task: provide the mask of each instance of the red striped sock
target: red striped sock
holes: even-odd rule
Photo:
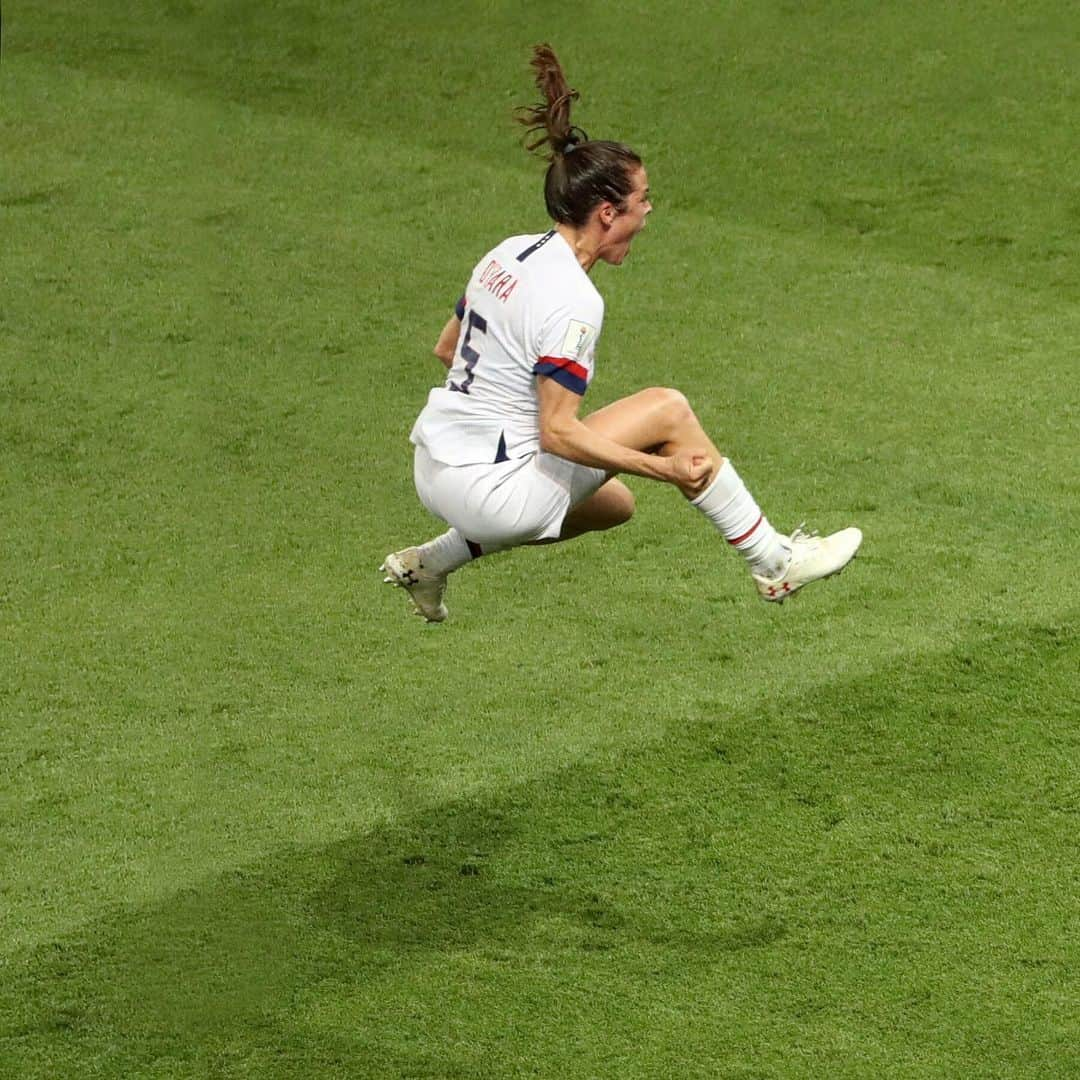
[[[778,577],[785,571],[789,557],[789,550],[783,539],[769,523],[729,460],[725,460],[708,489],[692,502],[746,559],[753,573],[768,578]]]

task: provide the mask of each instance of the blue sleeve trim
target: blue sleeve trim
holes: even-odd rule
[[[454,309],[456,315],[459,320],[463,320],[465,315],[466,305],[465,296],[462,296],[457,302]]]
[[[578,395],[583,396],[587,388],[586,380],[575,375],[566,369],[549,362],[541,362],[534,365],[534,375],[549,377],[560,385]]]

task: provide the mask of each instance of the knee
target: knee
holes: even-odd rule
[[[664,415],[670,423],[679,424],[694,417],[693,410],[686,396],[678,389],[667,387],[654,387],[645,391],[653,408]]]
[[[612,478],[602,488],[596,509],[594,529],[605,530],[619,526],[629,521],[635,512],[635,499],[629,488],[618,479]]]
[[[633,517],[636,506],[634,496],[629,489],[624,486],[617,493],[617,497],[612,503],[610,515],[610,527],[616,527],[626,523]]]

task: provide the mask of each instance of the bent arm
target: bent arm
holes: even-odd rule
[[[577,415],[581,400],[580,396],[550,378],[541,375],[537,377],[541,449],[579,464],[616,473],[628,473],[670,483],[677,483],[673,459],[650,454],[620,444],[587,427]]]
[[[433,351],[447,369],[452,368],[461,327],[461,320],[455,312],[448,320],[440,334]]]

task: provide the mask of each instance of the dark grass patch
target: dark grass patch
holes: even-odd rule
[[[0,195],[0,208],[13,209],[46,205],[56,200],[65,190],[62,184],[14,194]]]

